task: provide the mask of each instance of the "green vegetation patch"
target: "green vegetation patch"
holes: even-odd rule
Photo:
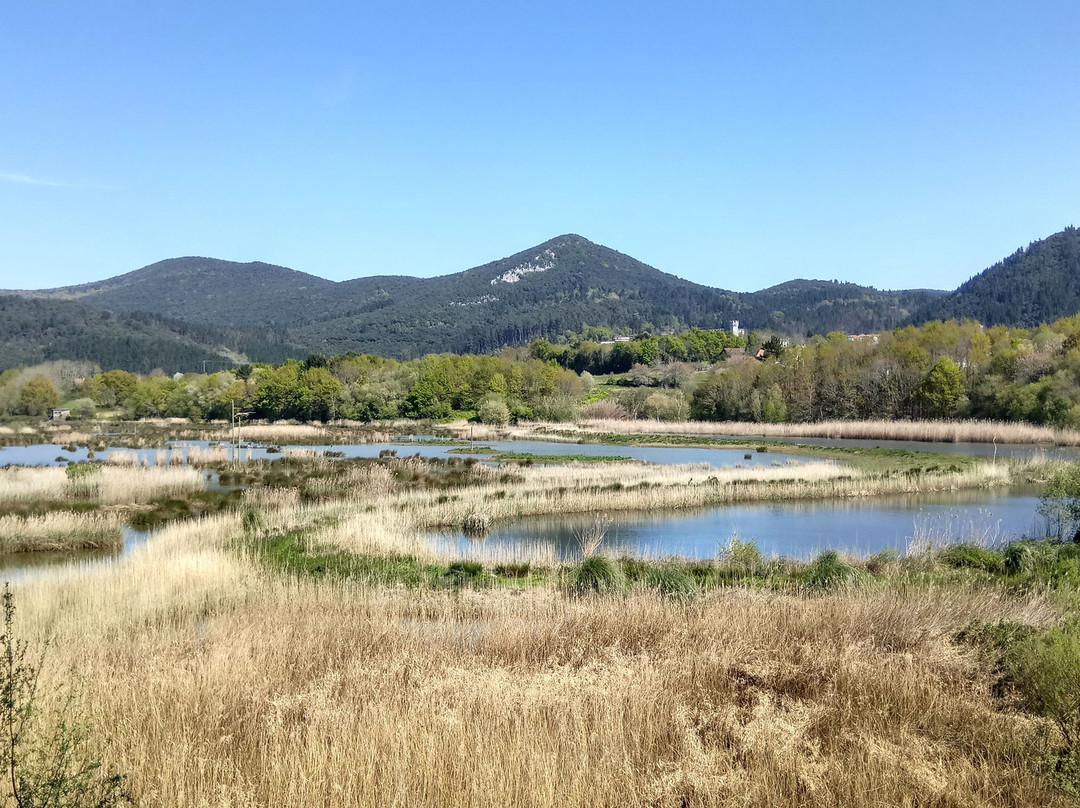
[[[805,568],[801,576],[802,583],[808,590],[817,591],[833,591],[862,584],[867,580],[868,574],[864,569],[848,563],[835,551],[830,550],[821,554]]]
[[[130,525],[138,529],[148,529],[170,522],[193,518],[223,511],[237,506],[242,498],[242,492],[237,490],[227,492],[215,491],[198,491],[183,496],[163,497],[151,501],[147,508],[134,511],[128,519]]]
[[[263,537],[249,538],[244,544],[267,569],[290,575],[351,580],[371,585],[396,586],[436,589],[467,587],[478,588],[532,585],[547,579],[547,572],[529,564],[501,564],[490,568],[478,561],[460,560],[445,564],[406,554],[371,555],[353,553],[312,544],[302,529]]]
[[[567,577],[567,590],[574,595],[596,594],[615,594],[625,592],[628,587],[628,578],[618,562],[605,556],[595,555],[583,560],[572,568]]]
[[[1035,752],[1040,772],[1065,793],[1080,798],[1080,621],[1075,617],[1062,625],[1041,629],[1013,621],[1004,620],[994,623],[974,622],[957,635],[956,641],[977,649],[994,678],[993,692],[996,696],[1019,704],[1030,713],[1048,719],[1055,731],[1039,736]]]
[[[941,553],[938,558],[942,563],[955,568],[967,567],[993,573],[1003,573],[1005,569],[1005,559],[1003,554],[996,550],[980,547],[969,543],[965,543],[948,548]]]
[[[555,463],[582,462],[618,462],[633,461],[630,457],[614,455],[560,454],[547,455],[541,454],[508,452],[501,452],[490,456],[490,459],[500,461],[521,462],[536,463],[534,462]]]

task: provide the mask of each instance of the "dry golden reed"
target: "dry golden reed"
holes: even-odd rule
[[[170,528],[125,562],[44,577],[17,587],[19,628],[29,637],[53,636],[42,687],[75,669],[96,727],[110,737],[104,763],[129,773],[131,790],[143,806],[469,806],[868,806],[898,805],[1001,806],[1070,804],[1038,778],[1021,747],[1035,738],[1036,722],[996,703],[991,695],[992,677],[975,656],[951,644],[950,635],[973,620],[1009,619],[1047,626],[1055,617],[1040,601],[1018,600],[1001,590],[912,592],[885,588],[814,597],[730,588],[681,604],[641,592],[615,599],[569,599],[554,588],[512,592],[422,593],[278,578],[214,547],[240,528],[235,518]]]
[[[119,549],[123,544],[122,521],[119,515],[114,513],[76,513],[57,511],[40,515],[24,516],[9,515],[0,517],[0,553],[52,552],[82,550]]]
[[[159,497],[203,490],[206,483],[201,472],[192,467],[158,466],[149,467],[122,463],[118,465],[106,465],[84,476],[69,478],[64,467],[13,467],[0,469],[0,502],[92,500],[107,504],[143,503]]]
[[[651,420],[625,420],[581,421],[576,428],[589,432],[628,434],[658,434],[751,437],[812,437],[846,439],[991,443],[1080,445],[1080,430],[1055,428],[1025,423],[970,420],[964,421],[904,421],[882,420],[854,421],[828,421],[794,424],[777,424],[746,422],[674,422]],[[568,425],[556,423],[537,423],[526,428],[545,430],[566,430]]]

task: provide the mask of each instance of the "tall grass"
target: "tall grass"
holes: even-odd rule
[[[161,497],[202,490],[206,487],[201,471],[191,467],[159,466],[152,467],[120,465],[98,467],[88,474],[69,478],[64,467],[13,467],[0,469],[0,502],[13,502],[93,500],[107,505],[142,503]]]
[[[974,621],[1012,620],[1046,626],[1054,617],[1045,607],[995,591],[852,589],[815,597],[737,589],[719,590],[688,603],[639,590],[615,599],[571,598],[550,587],[520,593],[464,591],[426,594],[256,575],[242,560],[214,549],[238,524],[217,519],[167,530],[129,561],[21,585],[19,619],[27,635],[55,637],[42,685],[75,671],[95,722],[112,736],[103,763],[131,774],[129,785],[143,806],[414,805],[465,806],[794,805],[905,806],[916,796],[929,804],[966,806],[1067,805],[1069,800],[1041,781],[1024,749],[1036,741],[1036,721],[994,704],[991,673],[949,641],[954,632]]]
[[[1050,626],[1058,617],[1039,594],[996,587],[916,587],[888,579],[860,588],[841,565],[805,582],[806,592],[716,588],[701,594],[688,575],[626,582],[620,566],[594,554],[591,575],[512,591],[409,589],[279,574],[256,562],[262,543],[300,529],[307,544],[365,554],[435,559],[419,531],[481,510],[493,518],[577,510],[594,512],[791,496],[865,496],[883,489],[1004,484],[1011,467],[985,463],[956,474],[882,477],[828,463],[718,470],[706,466],[656,467],[631,464],[515,467],[512,477],[477,463],[467,486],[413,491],[396,480],[420,470],[416,460],[360,465],[343,475],[341,498],[318,504],[301,502],[297,489],[248,490],[244,510],[258,509],[257,528],[246,531],[239,511],[167,526],[123,560],[44,573],[17,586],[21,635],[53,641],[42,675],[42,688],[74,674],[82,684],[86,711],[111,738],[102,763],[130,774],[129,785],[143,806],[416,805],[462,806],[785,805],[903,806],[913,800],[956,806],[1066,805],[1037,772],[1038,721],[994,700],[995,673],[950,638],[974,621]],[[103,467],[140,485],[183,467]],[[754,568],[761,557],[733,543],[729,552]],[[0,485],[43,485],[19,470]]]
[[[674,422],[651,420],[616,420],[583,420],[577,427],[585,431],[627,434],[668,434],[714,436],[789,437],[809,437],[881,440],[1034,444],[1080,445],[1080,430],[1055,428],[1024,423],[970,420],[964,421],[899,421],[879,420],[857,421],[828,421],[794,424],[779,424],[740,422]],[[564,431],[569,425],[555,423],[527,425],[533,429]]]
[[[671,466],[660,469],[623,464],[606,464],[602,469],[591,463],[585,468],[566,466],[548,471],[541,469],[528,470],[521,482],[513,484],[491,483],[462,489],[452,499],[431,491],[404,492],[398,496],[402,508],[417,515],[417,523],[433,526],[456,526],[468,513],[482,508],[493,522],[549,513],[584,513],[700,507],[745,501],[783,501],[798,499],[861,498],[886,494],[927,492],[1009,484],[1011,476],[1007,467],[985,463],[955,473],[919,476],[872,476],[827,463],[777,469],[769,467],[740,470],[701,470],[696,467]]]
[[[41,515],[23,517],[10,515],[0,517],[0,553],[47,552],[86,550],[119,549],[123,543],[122,522],[118,514],[90,513],[74,513],[57,511]]]

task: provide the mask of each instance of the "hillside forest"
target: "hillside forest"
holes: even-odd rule
[[[1035,328],[984,327],[974,320],[946,320],[851,338],[838,330],[794,346],[774,334],[735,336],[726,331],[694,329],[675,335],[643,335],[615,342],[605,328],[588,329],[559,343],[543,340],[496,355],[431,354],[408,362],[355,352],[331,357],[316,354],[278,364],[248,364],[226,371],[168,376],[160,372],[143,375],[115,369],[104,371],[86,362],[56,361],[0,373],[0,414],[39,416],[62,404],[77,418],[117,415],[129,418],[174,417],[205,420],[229,418],[234,409],[256,418],[312,421],[472,418],[492,424],[522,419],[567,420],[578,417],[639,418],[803,422],[830,419],[980,418],[1080,427],[1080,315]]]

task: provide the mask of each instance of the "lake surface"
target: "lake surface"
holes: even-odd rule
[[[719,508],[649,514],[613,513],[602,548],[617,555],[650,556],[676,555],[697,558],[711,558],[733,535],[756,542],[763,554],[804,559],[829,548],[864,556],[892,547],[904,553],[914,537],[932,535],[941,540],[997,543],[1023,535],[1043,535],[1046,526],[1036,512],[1038,499],[1033,492],[963,491],[940,494],[894,496],[840,501],[795,501],[787,503],[739,503]],[[596,523],[594,515],[529,517],[497,528],[479,540],[456,531],[433,534],[428,539],[434,547],[467,554],[481,540],[485,551],[541,550],[563,560],[578,557],[578,536]]]
[[[426,458],[465,458],[470,448],[488,447],[499,452],[547,455],[619,456],[656,464],[705,464],[715,467],[777,465],[812,462],[816,458],[773,451],[765,452],[720,448],[674,448],[618,446],[599,444],[572,444],[535,441],[494,441],[474,444],[414,442],[404,440],[390,443],[344,444],[320,446],[286,445],[272,452],[267,445],[246,445],[239,448],[239,460],[278,460],[288,451],[311,451],[315,453],[340,452],[346,458],[376,458],[385,452],[393,452],[399,457],[419,456]],[[91,459],[85,446],[68,453],[60,444],[0,447],[0,465],[56,466]],[[109,448],[96,452],[93,459],[104,460],[116,452],[134,454],[140,464],[154,465],[160,455],[165,463],[186,463],[192,448],[204,453],[216,444],[204,441],[171,442],[168,448],[129,449]],[[231,461],[235,449],[225,446],[227,456]],[[484,460],[484,452],[474,456]]]
[[[752,442],[758,439],[785,443],[836,448],[876,448],[972,455],[983,457],[1022,458],[1042,458],[1075,462],[1080,460],[1080,446],[1055,446],[1051,444],[1010,444],[881,440],[792,437],[738,436],[716,434],[708,437]]]
[[[21,581],[59,567],[98,564],[112,560],[123,558],[147,542],[153,534],[153,530],[138,530],[124,524],[123,528],[124,544],[120,550],[0,554],[0,580],[10,582]]]
[[[1037,499],[1033,491],[967,491],[928,495],[883,497],[858,500],[778,503],[742,503],[711,510],[615,515],[604,542],[610,552],[638,555],[675,555],[709,558],[734,535],[756,542],[764,554],[805,558],[827,548],[867,555],[891,546],[903,552],[914,537],[929,534],[953,540],[1003,540],[1024,534],[1041,535],[1045,529],[1036,513]],[[773,451],[696,447],[650,447],[534,441],[446,442],[434,443],[404,439],[389,443],[281,447],[281,451],[270,451],[268,445],[245,445],[239,451],[239,459],[282,460],[284,451],[338,452],[349,458],[374,458],[385,452],[429,458],[467,457],[463,449],[489,447],[497,451],[549,455],[621,456],[656,464],[704,464],[715,467],[777,465],[812,462],[815,458]],[[531,518],[493,530],[484,541],[486,549],[541,548],[565,559],[577,555],[579,533],[596,521],[593,515]],[[1008,457],[1046,456],[1080,461],[1080,447],[796,438],[784,442],[833,447],[886,448]],[[0,465],[60,465],[89,458],[86,447],[69,452],[56,444],[0,447]],[[140,463],[185,462],[194,447],[203,452],[217,444],[203,441],[172,442],[164,449],[107,449],[95,453],[100,460],[115,452],[133,452]],[[65,554],[0,557],[3,574],[67,563],[92,563],[108,553]],[[456,532],[430,537],[435,545],[467,552],[477,541]],[[125,552],[145,540],[149,534],[125,528]],[[220,487],[214,474],[209,473],[208,488]],[[230,459],[234,450],[226,446]]]

